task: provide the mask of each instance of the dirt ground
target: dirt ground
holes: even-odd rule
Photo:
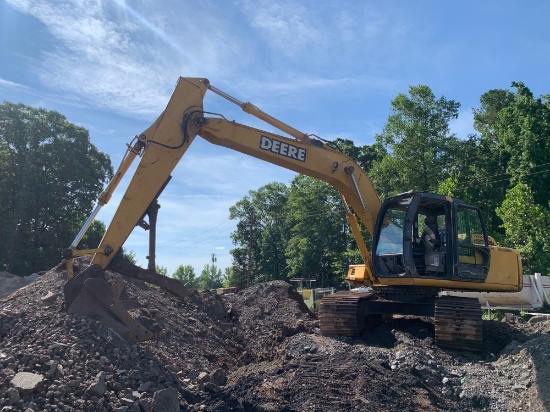
[[[192,294],[184,300],[158,288],[108,271],[108,280],[122,279],[126,282],[121,298],[131,315],[156,331],[165,330],[166,336],[138,344],[125,342],[109,329],[93,320],[66,314],[63,309],[62,287],[65,282],[65,271],[60,267],[51,270],[31,284],[0,300],[0,411],[234,411],[473,411],[550,411],[550,319],[541,315],[527,320],[513,315],[503,322],[484,321],[485,349],[481,354],[440,349],[434,345],[432,320],[400,316],[358,338],[332,338],[320,336],[317,317],[308,311],[300,297],[287,283],[276,281],[257,285],[233,295],[220,296],[209,292]],[[78,263],[85,268],[86,259]]]

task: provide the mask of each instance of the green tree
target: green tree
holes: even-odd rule
[[[320,286],[339,285],[343,276],[347,270],[347,262],[345,253],[348,248],[347,225],[344,208],[341,202],[340,194],[328,184],[319,180],[302,175],[298,175],[292,180],[287,206],[287,225],[290,237],[286,246],[286,258],[290,271],[290,275],[317,279]]]
[[[514,102],[503,109],[499,114],[499,120],[497,124],[497,131],[500,137],[501,149],[507,159],[507,172],[511,175],[511,184],[524,183],[531,188],[534,200],[537,204],[546,206],[550,200],[550,171],[548,167],[550,156],[550,144],[548,140],[550,135],[550,95],[539,98],[535,98],[532,92],[521,82],[513,82],[511,86],[516,88],[516,92]]]
[[[550,116],[548,95],[537,99],[525,85],[519,82],[511,85],[516,89],[515,93],[509,90],[493,89],[483,94],[480,99],[480,107],[474,110],[474,127],[479,134],[470,136],[467,141],[461,141],[455,156],[452,179],[453,195],[461,198],[480,207],[484,213],[488,230],[499,242],[505,241],[502,221],[495,211],[504,201],[507,190],[519,183],[525,183],[532,190],[534,202],[543,207],[547,206],[550,196],[547,188],[550,183],[550,173],[547,166],[550,155],[550,148],[547,142],[547,137],[550,133]]]
[[[198,280],[196,277],[195,271],[192,265],[180,265],[176,270],[172,276],[174,278],[178,280],[182,283],[189,288],[193,288],[194,289],[198,288]]]
[[[121,254],[123,259],[128,262],[133,264],[136,265],[138,264],[137,259],[136,253],[134,251],[130,250],[127,251],[124,247],[120,250],[122,250]],[[96,245],[93,247],[97,247],[97,243]]]
[[[287,269],[285,251],[287,233],[284,215],[289,190],[287,186],[281,183],[270,183],[255,191],[250,191],[248,195],[230,208],[230,219],[238,219],[237,229],[231,236],[236,248],[231,250],[233,261],[234,278],[239,282],[245,282],[241,286],[247,283],[249,264],[253,279],[251,279],[253,283],[276,279],[287,279]]]
[[[550,272],[550,212],[549,208],[536,204],[532,190],[525,183],[519,183],[508,191],[505,199],[501,207],[497,208],[497,214],[501,217],[506,234],[506,237],[511,246],[517,249],[528,262],[526,269],[529,273],[540,272],[546,274]]]
[[[162,266],[161,266],[157,264],[155,267],[155,269],[156,273],[161,275],[166,276],[168,275],[168,269],[166,267]]]
[[[466,139],[458,141],[453,156],[454,161],[451,167],[451,176],[439,184],[438,192],[459,198],[481,209],[489,234],[499,241],[503,235],[503,231],[501,227],[502,222],[496,214],[495,210],[502,202],[505,196],[508,178],[498,172],[503,170],[494,151],[494,146],[491,141],[473,133]],[[487,184],[490,179],[500,180],[495,184]]]
[[[428,86],[421,85],[409,87],[409,95],[399,94],[391,103],[391,113],[382,133],[375,136],[377,142],[388,152],[382,159],[374,164],[371,173],[371,177],[382,197],[413,189],[417,190],[436,191],[440,183],[450,176],[451,153],[457,140],[456,135],[450,134],[449,121],[457,118],[460,104],[452,100],[448,100],[443,97],[436,99],[432,91]]]
[[[243,287],[246,283],[246,278],[239,277],[239,272],[233,267],[225,267],[223,274],[223,287]]]
[[[206,290],[219,288],[223,286],[223,277],[221,269],[214,264],[206,264],[201,272],[198,281],[200,290]]]
[[[2,224],[0,228],[0,267],[10,272],[22,275],[50,268],[60,261],[62,250],[68,247],[91,211],[100,192],[112,173],[109,157],[90,143],[88,131],[67,121],[65,117],[57,112],[4,102],[0,107],[0,209],[2,213]]]

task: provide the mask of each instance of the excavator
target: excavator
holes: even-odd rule
[[[249,102],[244,103],[216,88],[207,79],[180,77],[165,109],[155,122],[131,142],[117,171],[98,199],[97,205],[71,245],[64,252],[68,278],[64,288],[66,312],[95,317],[125,338],[140,341],[154,338],[155,334],[132,317],[119,300],[116,284],[107,283],[105,275],[107,269],[160,285],[184,298],[188,292],[182,283],[167,277],[154,276],[155,228],[159,197],[171,177],[172,172],[195,138],[199,136],[210,142],[326,182],[339,191],[350,227],[362,256],[362,263],[351,265],[345,279],[356,288],[338,292],[322,297],[319,313],[321,335],[330,336],[361,336],[371,324],[395,315],[409,315],[434,318],[435,344],[444,348],[483,351],[482,309],[477,299],[449,296],[445,291],[516,292],[522,289],[522,267],[520,255],[516,250],[499,246],[487,234],[480,210],[456,198],[432,193],[411,191],[380,200],[370,179],[355,161],[317,136],[304,133],[264,112]],[[108,202],[117,186],[136,158],[141,160],[97,249],[77,250],[78,244],[95,218],[100,208]],[[283,136],[227,120],[223,115],[205,111],[202,104],[208,90],[239,106],[245,111],[283,132]],[[149,269],[143,269],[118,259],[122,245],[137,225],[150,230]],[[74,258],[92,254],[91,264],[84,270],[73,270]],[[370,251],[363,236],[361,226],[373,237]]]

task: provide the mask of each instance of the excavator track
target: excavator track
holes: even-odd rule
[[[478,300],[473,298],[466,298],[447,296],[442,296],[437,301],[435,307],[435,339],[438,346],[451,349],[478,351],[483,351],[483,334],[482,311],[481,306]]]
[[[323,336],[360,336],[364,331],[365,326],[364,324],[365,316],[363,303],[372,297],[374,293],[364,292],[341,291],[331,295],[324,296],[321,302],[319,311],[320,331]]]
[[[354,337],[361,336],[365,331],[366,321],[369,314],[385,314],[398,313],[425,316],[435,316],[435,340],[437,345],[444,348],[459,350],[483,351],[483,329],[481,305],[477,299],[445,296],[435,299],[435,311],[434,307],[434,300],[427,299],[423,304],[418,302],[414,304],[401,302],[397,300],[387,300],[376,295],[376,293],[364,292],[343,291],[323,297],[319,311],[320,329],[322,336],[343,336]]]

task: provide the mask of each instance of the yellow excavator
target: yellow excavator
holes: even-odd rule
[[[65,253],[68,280],[64,287],[65,307],[68,312],[95,317],[126,338],[138,341],[154,338],[155,334],[132,318],[118,298],[115,285],[107,283],[104,272],[108,268],[126,275],[161,285],[183,297],[187,294],[185,287],[177,280],[155,275],[154,266],[157,199],[170,179],[173,170],[197,135],[216,145],[223,146],[329,183],[340,192],[350,226],[362,256],[363,264],[351,265],[345,279],[358,288],[325,296],[322,300],[319,315],[322,335],[359,336],[365,332],[366,325],[387,315],[411,315],[435,317],[435,340],[439,346],[458,349],[483,350],[482,311],[478,300],[444,295],[446,290],[489,292],[516,292],[522,289],[522,268],[520,256],[516,250],[500,247],[486,233],[480,210],[452,197],[429,193],[412,191],[391,197],[381,202],[369,178],[355,161],[314,135],[307,135],[269,115],[250,103],[243,103],[214,87],[205,78],[180,78],[165,110],[153,124],[130,143],[120,167],[98,199],[98,203],[80,232]],[[136,156],[141,159],[116,212],[98,247],[90,250],[77,250],[78,244],[102,206],[106,204]],[[289,136],[282,136],[230,121],[221,115],[204,111],[203,102],[206,91],[214,92]],[[149,270],[141,269],[115,257],[136,225],[150,230]],[[91,266],[75,275],[73,267],[74,257],[93,254]],[[361,233],[360,222],[372,237],[372,252],[368,249]]]

